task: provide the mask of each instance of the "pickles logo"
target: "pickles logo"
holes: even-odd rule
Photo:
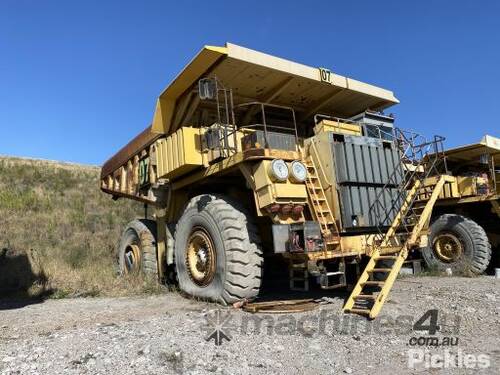
[[[460,369],[485,369],[490,367],[491,363],[489,355],[485,354],[472,354],[464,353],[459,347],[459,340],[458,336],[436,335],[442,331],[443,321],[439,325],[438,309],[431,309],[424,313],[420,319],[413,325],[413,332],[427,332],[427,335],[414,336],[409,339],[408,344],[412,348],[407,351],[408,359],[408,368],[413,369],[421,367],[428,369],[451,369],[455,368]],[[442,352],[437,348],[443,348]]]

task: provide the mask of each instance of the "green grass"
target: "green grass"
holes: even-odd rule
[[[0,157],[0,247],[4,254],[0,261],[0,287],[7,285],[9,291],[24,290],[29,296],[49,292],[55,298],[79,296],[118,295],[141,293],[154,293],[159,291],[148,282],[119,278],[116,269],[116,245],[125,224],[143,213],[142,204],[124,199],[113,201],[110,196],[101,192],[99,188],[99,168],[35,160]]]

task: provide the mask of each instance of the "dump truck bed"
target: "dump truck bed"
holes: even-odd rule
[[[496,165],[500,167],[500,139],[496,137],[489,135],[485,135],[480,142],[474,144],[466,145],[454,148],[451,148],[445,151],[445,154],[448,160],[455,162],[466,162],[477,161],[479,162],[481,155],[488,154],[493,155]]]
[[[200,99],[197,92],[198,82],[201,78],[214,77],[226,87],[232,89],[232,99],[236,107],[241,104],[250,102],[271,103],[276,106],[291,108],[295,111],[297,123],[301,128],[309,128],[312,134],[314,125],[314,115],[321,113],[346,118],[356,115],[368,109],[379,111],[399,102],[391,91],[336,74],[327,69],[311,67],[228,43],[223,47],[205,46],[161,94],[158,98],[152,124],[124,147],[103,165],[101,176],[101,188],[107,193],[145,200],[145,196],[138,193],[139,188],[131,188],[130,184],[138,181],[140,159],[153,150],[152,145],[161,138],[173,135],[182,127],[200,128],[208,123],[218,122],[216,109],[208,107]],[[154,172],[150,177],[155,178]]]
[[[228,42],[225,47],[205,46],[166,89],[159,96],[153,121],[153,131],[169,134],[182,125],[182,117],[191,112],[191,117],[196,117],[197,108],[200,104],[195,95],[190,94],[192,88],[197,85],[198,80],[205,76],[214,76],[224,83],[224,87],[233,87],[235,104],[251,101],[270,102],[278,105],[296,108],[299,118],[308,119],[318,113],[334,114],[339,117],[346,118],[359,114],[368,108],[375,111],[379,111],[399,102],[391,91],[337,74],[327,69],[311,67],[232,44]]]
[[[116,153],[113,157],[106,161],[102,167],[101,174],[101,179],[111,174],[120,167],[125,164],[136,155],[140,153],[140,151],[145,149],[161,137],[161,134],[152,132],[151,126],[149,126],[134,138],[126,145]]]

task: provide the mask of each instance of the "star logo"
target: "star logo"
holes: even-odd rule
[[[230,312],[223,312],[219,309],[213,311],[208,313],[205,317],[206,322],[202,328],[206,333],[205,339],[207,342],[213,340],[216,346],[221,346],[225,339],[228,343],[232,338],[230,334],[230,331],[235,329],[235,327],[232,323],[232,317]]]

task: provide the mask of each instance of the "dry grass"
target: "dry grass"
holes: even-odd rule
[[[160,291],[154,281],[117,277],[115,254],[117,241],[125,224],[143,213],[142,205],[129,200],[112,201],[110,197],[99,190],[98,184],[99,168],[36,160],[0,157],[0,251],[0,286],[6,291],[34,295],[49,294],[54,297],[112,295],[126,295],[146,292],[151,293]]]

